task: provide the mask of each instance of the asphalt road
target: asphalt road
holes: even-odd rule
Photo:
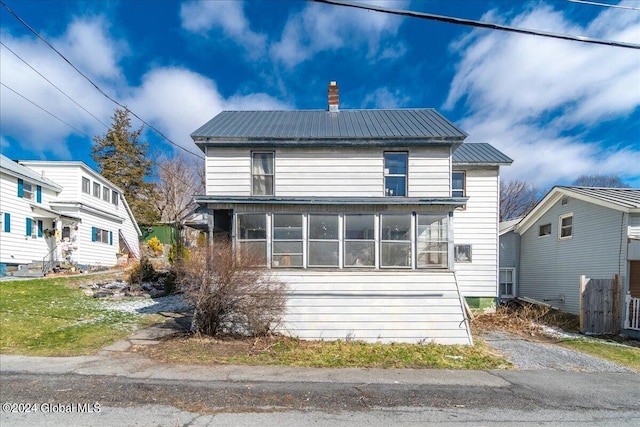
[[[0,400],[3,404],[0,416],[0,425],[59,426],[91,425],[154,426],[191,426],[244,425],[281,426],[311,424],[320,426],[353,425],[568,425],[640,426],[640,375],[631,373],[573,372],[546,370],[512,371],[482,371],[323,369],[231,366],[215,368],[147,364],[144,360],[98,358],[31,358],[3,355],[0,361]]]

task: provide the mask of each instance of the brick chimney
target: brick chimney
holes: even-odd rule
[[[328,87],[328,110],[331,112],[339,112],[339,92],[337,84],[335,81],[331,81]]]

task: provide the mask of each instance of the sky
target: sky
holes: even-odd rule
[[[0,4],[0,151],[12,159],[80,160],[95,168],[90,155],[94,137],[105,134],[116,106],[108,97],[117,100],[172,141],[173,145],[146,126],[142,138],[150,144],[149,156],[172,156],[181,147],[202,157],[189,134],[223,110],[326,109],[328,82],[337,80],[340,90],[340,109],[407,108],[435,108],[469,135],[465,142],[488,142],[513,159],[513,165],[501,169],[502,180],[523,180],[542,188],[571,184],[578,176],[587,174],[618,175],[626,184],[640,189],[640,50],[538,37],[297,0],[207,1],[140,0],[112,1],[1,0],[12,11],[66,57],[65,61]],[[640,44],[640,0],[598,0],[623,7],[607,7],[562,0],[526,1],[504,0],[392,0],[368,2],[386,7],[430,13],[561,34]],[[102,93],[73,68],[70,63],[88,77]],[[142,125],[134,118],[135,129]]]

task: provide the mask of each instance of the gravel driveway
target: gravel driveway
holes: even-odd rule
[[[624,372],[635,373],[633,370],[596,357],[561,347],[556,345],[527,340],[521,337],[503,332],[492,332],[481,337],[485,342],[512,363],[516,369],[525,370],[551,370],[593,372]]]

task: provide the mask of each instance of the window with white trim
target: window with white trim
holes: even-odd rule
[[[111,194],[111,202],[116,206],[120,205],[119,204],[119,193],[115,191],[112,191]]]
[[[303,267],[303,231],[302,222],[303,218],[301,214],[273,214],[272,249],[272,267]]]
[[[100,196],[100,192],[101,186],[98,182],[94,182],[93,185],[93,196],[99,198]]]
[[[102,191],[103,191],[102,197],[104,201],[110,202],[110,190],[109,188],[105,186]]]
[[[237,214],[237,238],[239,253],[241,254],[246,253],[250,254],[250,259],[262,260],[262,265],[266,265],[267,255],[267,235],[266,214],[261,213],[257,214]]]
[[[468,263],[472,262],[472,246],[469,244],[459,244],[454,246],[454,256],[455,262],[464,263]]]
[[[559,216],[559,225],[558,229],[559,239],[567,239],[572,238],[573,232],[573,213],[563,215]]]
[[[88,178],[84,177],[82,177],[82,192],[88,194],[92,193],[91,192],[90,186],[91,187],[90,181]]]
[[[274,152],[252,152],[252,195],[274,195]]]
[[[449,249],[448,230],[448,216],[444,214],[419,214],[417,218],[417,268],[444,268],[448,267],[448,253]]]
[[[336,214],[308,214],[308,228],[309,256],[308,263],[309,267],[339,267],[339,248],[340,244],[339,237],[339,216]]]
[[[346,214],[344,217],[344,267],[375,267],[375,216],[372,214]]]
[[[515,268],[500,268],[499,273],[499,294],[500,298],[515,298]]]
[[[411,229],[411,214],[380,214],[381,237],[380,246],[380,267],[412,267],[412,255],[411,250],[412,246]]]
[[[539,237],[550,236],[551,234],[551,225],[549,222],[548,224],[544,224],[539,226]]]
[[[23,182],[23,196],[21,196],[25,199],[32,200],[34,199],[34,186],[31,184],[27,182]]]
[[[466,193],[466,176],[465,172],[461,171],[452,171],[452,197],[465,197]]]
[[[101,229],[96,227],[92,227],[92,241],[95,242],[100,242],[106,244],[112,244],[112,237],[111,233],[107,230]]]
[[[384,152],[384,174],[385,196],[404,197],[407,195],[407,176],[408,152]]]

